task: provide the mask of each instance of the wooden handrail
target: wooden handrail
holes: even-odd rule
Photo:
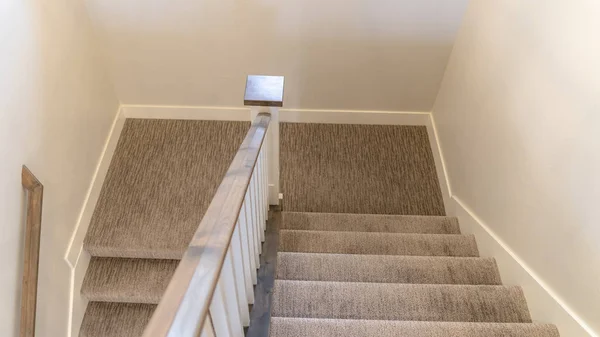
[[[43,192],[43,186],[27,167],[23,165],[22,172],[22,185],[27,191],[27,206],[23,276],[22,283],[21,308],[20,337],[34,337],[35,333],[35,327],[37,296],[38,273],[41,225],[42,206]]]
[[[271,119],[270,113],[260,113],[255,119],[207,210],[174,275],[144,332],[144,337],[181,336],[198,336],[202,330],[208,315],[209,309],[225,260],[240,211]]]

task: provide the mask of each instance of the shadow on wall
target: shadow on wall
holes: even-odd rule
[[[126,0],[117,3],[98,0],[87,0],[91,14],[102,37],[120,99],[128,104],[240,106],[243,93],[245,77],[248,73],[286,75],[286,108],[368,109],[420,111],[430,111],[451,50],[455,34],[467,1],[426,0],[421,2],[382,0],[373,1],[357,0],[319,2],[312,0],[289,0],[284,2],[272,0],[209,0],[201,1],[181,0],[174,2]]]

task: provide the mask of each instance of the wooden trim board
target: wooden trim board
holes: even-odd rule
[[[42,214],[43,186],[27,167],[23,165],[22,172],[22,184],[27,192],[27,205],[26,218],[24,262],[21,297],[20,337],[35,337],[35,331],[36,314],[39,258]]]

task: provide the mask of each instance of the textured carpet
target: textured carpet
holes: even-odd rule
[[[283,252],[335,253],[340,254],[365,254],[390,255],[450,256],[469,256],[474,257],[479,256],[474,237],[469,235],[425,234],[349,232],[315,231],[281,230],[279,250]]]
[[[89,302],[79,336],[82,337],[131,337],[142,336],[143,332],[153,313],[157,305],[149,304],[115,303],[108,302],[106,303],[100,302]]]
[[[271,336],[284,337],[313,337],[317,336],[338,337],[362,337],[366,336],[389,337],[447,337],[451,336],[468,337],[559,337],[558,331],[553,325],[545,324],[497,323],[473,323],[398,321],[384,321],[325,319],[283,318],[272,318]]]
[[[140,336],[169,282],[187,246],[235,155],[249,127],[249,123],[214,121],[128,119],[123,129],[84,242],[84,247],[92,256],[81,290],[82,295],[90,301],[83,320],[80,336],[89,337],[136,337]]]
[[[180,259],[223,177],[249,128],[249,122],[172,120],[127,119],[98,200],[84,244],[86,250],[93,256],[143,258]]]
[[[378,214],[434,215],[446,215],[426,127],[419,126],[282,123],[280,130],[281,152],[280,156],[281,180],[285,211]]]
[[[519,287],[480,285],[429,285],[311,281],[277,280],[275,284],[272,314],[277,317],[333,318],[348,319],[397,320],[479,322],[501,322],[522,323],[531,322],[524,296]]]
[[[387,337],[396,336],[435,337],[440,336],[479,337],[558,337],[558,331],[551,325],[532,323],[524,295],[520,287],[503,285],[494,258],[480,258],[474,236],[461,235],[457,220],[449,217],[413,216],[284,212],[282,218],[284,222],[281,226],[271,316],[270,337],[307,337],[311,336],[352,337]]]
[[[81,293],[90,301],[139,303],[158,304],[179,262],[178,260],[113,258],[103,258],[93,257],[88,268],[82,287]]]
[[[285,212],[282,214],[283,220],[282,229],[338,231],[377,232],[400,233],[443,234],[460,234],[459,224],[457,219],[453,217],[437,216],[414,216],[392,215],[360,214],[322,213]]]
[[[305,280],[347,282],[407,283],[424,284],[480,284],[497,285],[501,284],[500,276],[494,259],[486,258],[461,258],[441,257],[407,256],[359,255],[345,254],[291,253],[282,252],[278,253],[277,269],[277,278],[285,280]]]
[[[420,127],[284,125],[282,129],[282,177],[286,209],[321,211],[330,213],[285,212],[279,236],[279,254],[273,295],[271,337],[330,336],[370,336],[557,337],[557,331],[550,325],[532,324],[523,293],[519,287],[502,286],[495,260],[480,258],[474,236],[461,234],[457,219],[443,216],[443,207],[425,129]],[[128,120],[123,130],[84,243],[92,258],[80,292],[90,300],[79,336],[90,337],[137,337],[141,335],[177,266],[178,261],[200,221],[248,128],[249,123],[163,120]],[[395,213],[404,215],[357,214],[353,213]]]

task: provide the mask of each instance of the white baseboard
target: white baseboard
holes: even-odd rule
[[[431,113],[425,112],[372,111],[330,110],[286,109],[282,108],[279,110],[281,122],[314,123],[361,124],[396,125],[427,125]],[[123,105],[121,109],[124,118],[175,119],[251,121],[250,107],[214,107],[192,106],[158,106],[136,105]]]
[[[108,137],[103,150],[80,214],[78,221],[65,255],[65,260],[71,268],[71,279],[70,290],[71,294],[69,332],[69,337],[75,337],[79,335],[79,331],[87,305],[88,301],[80,295],[80,291],[90,260],[89,254],[83,250],[83,242],[89,226],[103,184],[122,129],[125,121],[122,109],[119,109],[114,120]]]
[[[297,109],[280,109],[280,122],[303,123],[320,123],[343,124],[359,124],[382,125],[426,125],[429,118],[430,113],[424,112],[377,111],[343,110],[319,110]]]
[[[497,262],[504,285],[517,285],[522,287],[525,295],[532,318],[536,322],[556,324],[562,336],[575,337],[593,336],[598,337],[560,298],[545,284],[543,280],[530,269],[525,262],[478,217],[456,196],[452,196],[450,204],[446,207],[452,211],[449,215],[457,216],[463,234],[474,234],[481,256],[486,257],[494,257]]]
[[[599,337],[548,285],[525,263],[523,258],[519,256],[501,239],[464,203],[458,197],[453,195],[445,164],[433,115],[430,115],[430,124],[428,128],[433,151],[447,214],[458,218],[462,234],[474,234],[481,256],[495,258],[504,284],[521,286],[526,298],[532,319],[537,322],[555,324],[558,328],[561,336],[576,337]]]

